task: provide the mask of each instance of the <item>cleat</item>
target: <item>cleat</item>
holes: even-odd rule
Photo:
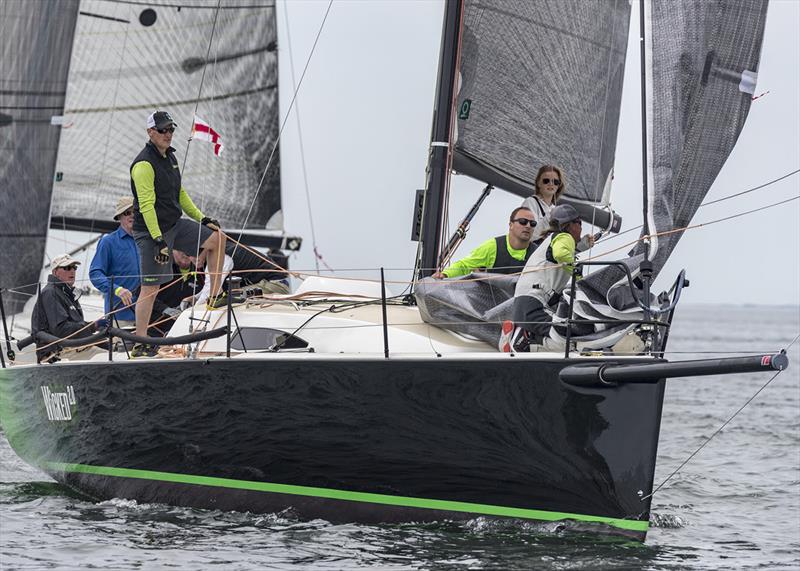
[[[214,298],[209,298],[207,301],[206,306],[208,310],[223,308],[227,307],[229,294],[227,292],[223,292]],[[242,303],[247,300],[244,294],[238,293],[233,293],[230,298],[232,304]]]
[[[511,320],[507,320],[502,323],[500,340],[499,341],[498,348],[500,352],[505,352],[507,353],[512,351],[511,339],[514,332],[514,324]]]

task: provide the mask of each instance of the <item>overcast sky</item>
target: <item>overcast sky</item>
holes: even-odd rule
[[[393,280],[408,279],[417,246],[409,240],[415,189],[423,187],[432,112],[442,19],[442,3],[435,0],[376,1],[372,2],[335,0],[282,137],[283,200],[286,231],[305,238],[303,251],[292,258],[292,268],[312,271],[315,266],[298,132],[297,111],[299,115],[311,208],[318,250],[326,263],[344,275],[377,279],[379,266],[404,269],[389,273]],[[686,232],[657,284],[667,288],[681,268],[686,268],[692,286],[683,294],[684,303],[763,303],[800,304],[800,200],[782,206]],[[771,0],[756,93],[770,92],[754,102],[740,140],[708,195],[708,201],[745,190],[800,168],[800,0]],[[628,54],[625,89],[617,152],[612,207],[623,216],[623,230],[641,224],[641,163],[639,115],[639,60],[637,48]],[[292,69],[298,82],[329,2],[294,0],[279,4],[278,14],[281,75],[282,121],[293,96]],[[762,190],[699,210],[694,222],[708,222],[800,195],[800,174]],[[518,198],[496,189],[483,206],[457,256],[463,256],[482,240],[506,232],[508,212],[521,202]],[[450,205],[450,224],[453,229],[480,193],[483,184],[455,176]],[[638,2],[634,4],[632,34],[638,34]],[[609,244],[621,244],[633,238],[634,232]]]

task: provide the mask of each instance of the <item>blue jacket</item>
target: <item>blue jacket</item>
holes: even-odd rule
[[[95,255],[91,263],[89,275],[92,283],[96,288],[105,294],[105,311],[110,312],[111,298],[109,290],[112,275],[115,289],[121,286],[132,292],[134,303],[138,297],[140,266],[138,249],[133,237],[129,235],[120,227],[115,231],[102,237],[98,243]],[[115,317],[120,320],[135,321],[135,313],[132,306],[116,313]],[[113,302],[116,310],[123,306],[119,297],[113,294]]]

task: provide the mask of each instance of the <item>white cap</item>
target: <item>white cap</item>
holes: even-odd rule
[[[80,265],[81,262],[73,258],[68,254],[65,253],[57,256],[51,260],[51,265],[52,269],[56,269],[62,267],[67,267],[73,265]]]

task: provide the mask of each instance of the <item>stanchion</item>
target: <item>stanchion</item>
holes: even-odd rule
[[[385,358],[389,359],[388,333],[387,316],[386,295],[384,273],[384,268],[381,266],[381,291],[382,311],[383,329],[384,351]]]
[[[10,361],[15,361],[15,352],[11,348],[10,340],[7,325],[6,317],[4,307],[4,302],[2,294],[3,290],[4,289],[0,288],[0,316],[2,319],[3,329],[6,345],[7,355]],[[6,368],[5,358],[4,358],[1,349],[0,351],[0,361],[2,364],[2,368]]]
[[[108,360],[113,362],[113,336],[110,332],[110,326],[109,328],[110,322],[107,326],[108,359]],[[110,278],[109,293],[109,314],[113,309],[114,305],[113,301],[114,297],[114,277],[113,274]],[[110,318],[113,319],[113,314],[106,317],[106,321]]]

